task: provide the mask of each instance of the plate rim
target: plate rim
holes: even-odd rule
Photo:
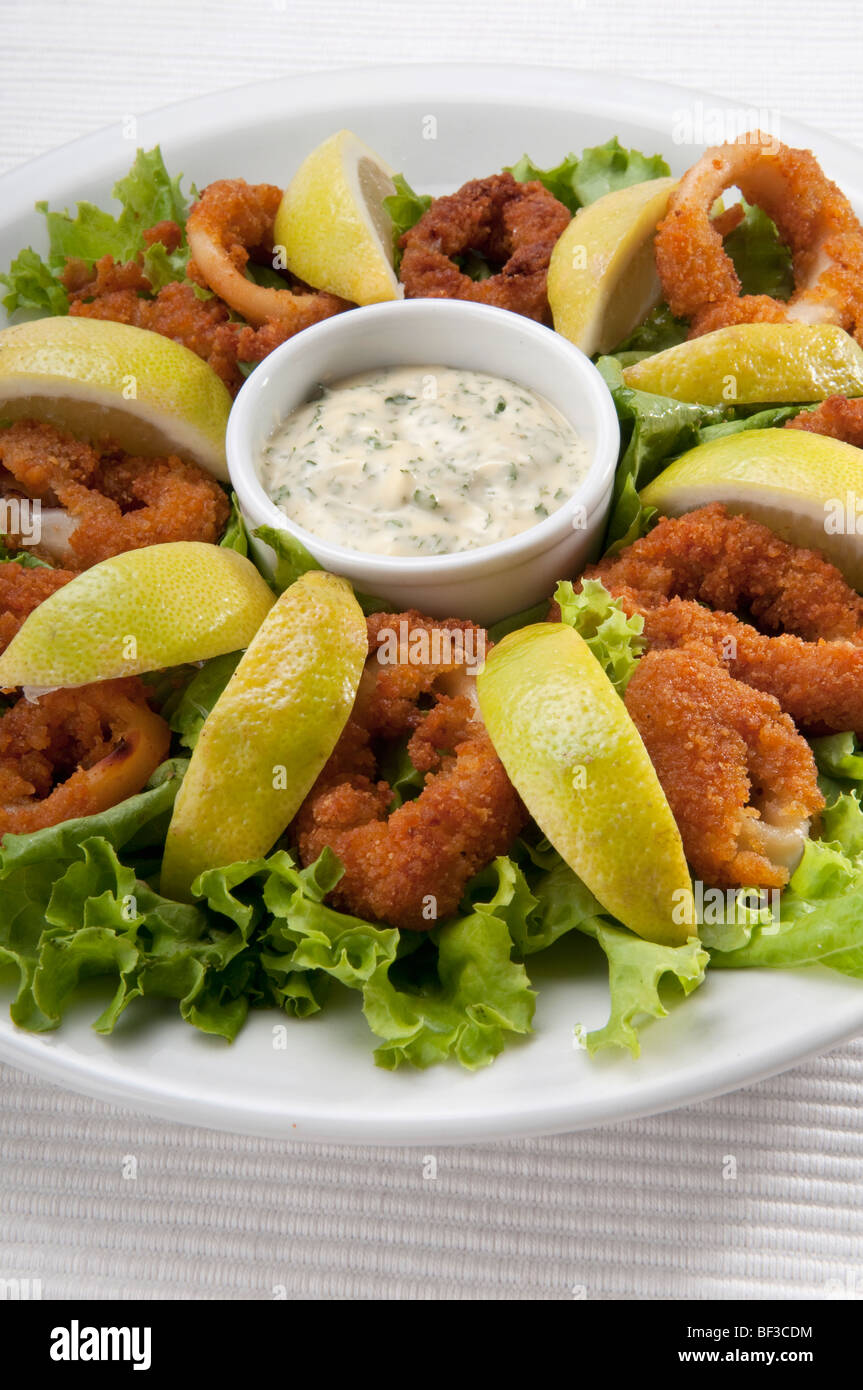
[[[378,103],[408,98],[416,100],[418,82],[450,86],[458,75],[472,74],[471,98],[475,103],[492,98],[508,103],[514,96],[527,95],[536,105],[555,109],[565,94],[561,87],[577,80],[590,95],[591,112],[613,116],[620,92],[631,117],[638,106],[638,118],[654,126],[658,113],[678,110],[670,102],[708,102],[724,110],[776,115],[795,140],[803,137],[817,142],[820,158],[859,159],[861,151],[850,142],[796,119],[789,120],[777,109],[762,111],[701,87],[691,87],[623,74],[551,64],[505,64],[464,60],[455,62],[403,62],[315,69],[227,87],[154,107],[136,116],[136,137],[125,140],[128,148],[142,143],[145,128],[168,117],[190,132],[199,127],[209,133],[220,125],[235,129],[238,121],[228,98],[254,94],[257,112],[247,125],[257,125],[273,103],[285,110],[299,107],[325,112],[333,103],[319,99],[334,78],[339,81],[339,101],[362,99],[364,84],[373,84]],[[31,174],[60,176],[70,152],[91,151],[99,164],[115,164],[117,133],[125,117],[79,136],[0,174],[5,199],[3,223],[18,215],[15,195],[22,198],[21,212],[32,212],[32,203],[19,186],[29,182]]]
[[[743,1054],[716,1084],[704,1084],[675,1097],[673,1074],[648,1083],[637,1102],[616,1109],[613,1091],[573,1113],[571,1101],[544,1102],[540,1109],[514,1112],[502,1108],[480,1117],[452,1115],[446,1120],[422,1115],[375,1115],[373,1133],[351,1117],[313,1113],[307,1117],[298,1111],[292,1120],[285,1108],[244,1107],[234,1099],[224,1100],[148,1086],[139,1072],[133,1079],[112,1077],[94,1058],[76,1054],[75,1060],[55,1054],[52,1044],[58,1033],[36,1034],[19,1029],[7,1019],[0,1020],[0,1061],[91,1099],[175,1123],[263,1139],[311,1143],[359,1144],[371,1147],[438,1147],[548,1137],[643,1119],[698,1104],[753,1086],[858,1037],[863,1027],[863,1004],[859,1005],[855,1022],[840,1029],[825,1015],[802,1048],[791,1040],[760,1052],[764,1064],[753,1070]],[[620,1063],[638,1067],[638,1060],[621,1055]],[[177,1028],[190,1026],[176,1019]],[[800,972],[772,971],[773,975]]]
[[[58,1034],[42,1035],[19,1030],[7,1016],[0,1020],[0,1060],[81,1094],[165,1120],[263,1138],[376,1145],[445,1145],[545,1136],[642,1118],[710,1099],[769,1078],[857,1035],[863,1030],[863,990],[841,1013],[841,1026],[826,1011],[816,1028],[808,1023],[803,1043],[789,1040],[760,1049],[758,1067],[742,1055],[721,1079],[682,1092],[674,1072],[647,1083],[643,1092],[622,1108],[612,1090],[585,1106],[575,1095],[542,1104],[542,1113],[499,1105],[492,1114],[427,1119],[425,1115],[378,1114],[362,1123],[336,1115],[287,1118],[286,1109],[243,1108],[234,1098],[226,1100],[148,1084],[147,1076],[114,1076],[94,1055],[65,1055],[51,1044]],[[651,129],[682,106],[703,102],[734,111],[753,109],[703,89],[563,66],[463,62],[401,63],[319,69],[238,85],[159,106],[138,117],[135,144],[148,145],[159,126],[163,141],[199,134],[211,138],[219,126],[237,127],[234,98],[255,94],[248,126],[257,127],[269,115],[294,115],[307,109],[323,113],[337,102],[343,106],[369,99],[377,106],[417,99],[418,88],[426,99],[466,101],[464,81],[470,73],[470,101],[477,105],[518,100],[546,110],[565,110],[567,88],[574,107],[613,121],[616,114]],[[124,161],[118,157],[117,121],[52,149],[0,175],[5,224],[33,211],[32,183],[44,178],[46,190],[69,182],[70,155],[74,155],[71,182],[80,181],[85,160],[89,177],[107,176]],[[784,139],[814,144],[820,159],[833,165],[859,164],[859,151],[850,143],[773,111],[781,119]],[[845,183],[855,186],[852,172]]]

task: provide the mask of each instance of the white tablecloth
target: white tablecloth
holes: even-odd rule
[[[440,1151],[437,1179],[425,1180],[419,1151],[289,1145],[176,1127],[74,1096],[0,1066],[0,1277],[42,1278],[43,1296],[267,1299],[275,1296],[341,1298],[863,1298],[863,1042],[856,1042],[770,1082],[663,1117],[567,1137]],[[469,60],[568,64],[706,87],[747,106],[797,117],[863,145],[863,39],[855,0],[723,0],[434,0],[337,0],[153,0],[132,7],[105,0],[3,0],[0,4],[0,172],[87,131],[171,101],[284,72],[391,61]],[[135,1180],[123,1177],[129,1156],[138,1160]]]

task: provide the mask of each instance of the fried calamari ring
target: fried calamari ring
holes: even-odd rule
[[[845,640],[808,641],[792,634],[768,636],[726,612],[712,612],[696,602],[675,599],[644,610],[644,633],[651,650],[697,643],[719,657],[734,678],[773,696],[801,729],[814,736],[851,730],[863,735],[863,647]],[[620,595],[624,607],[630,615],[638,609],[628,596]]]
[[[0,835],[29,833],[77,817],[100,813],[139,791],[168,753],[170,734],[167,724],[147,706],[145,687],[135,677],[66,690],[56,690],[31,701],[21,697],[0,719]]]
[[[196,465],[173,456],[166,458],[141,458],[106,451],[102,453],[47,424],[24,419],[0,431],[0,463],[29,496],[63,508],[72,520],[60,557],[67,565],[84,568],[115,554],[158,543],[195,540],[215,543],[222,533],[230,511],[227,495],[217,482]]]
[[[686,857],[696,877],[713,886],[778,888],[785,886],[802,853],[812,819],[824,807],[812,751],[774,698],[732,678],[715,657],[699,646],[650,652],[640,659],[626,690],[625,703],[647,749],[681,833]]]
[[[570,212],[538,182],[518,183],[509,172],[466,183],[457,193],[436,199],[416,224],[401,237],[400,245],[403,251],[400,273],[407,297],[457,298],[508,309],[543,323],[550,319],[546,288],[548,265],[553,247],[570,221]],[[472,251],[479,253],[502,268],[483,281],[474,281],[458,267],[455,258]]]
[[[743,517],[730,517],[718,502],[676,519],[663,519],[652,532],[585,572],[585,577],[598,577],[631,616],[642,616],[645,636],[652,650],[698,644],[723,661],[732,677],[773,696],[799,727],[813,733],[863,731],[863,600],[848,586],[837,570],[816,552],[784,542],[766,527]],[[734,610],[745,612],[775,635],[767,635],[734,615]]]
[[[708,149],[671,192],[667,213],[654,238],[656,262],[665,297],[673,314],[689,320],[691,338],[730,324],[756,321],[833,323],[863,339],[863,229],[849,202],[833,182],[826,177],[810,151],[792,149],[759,132],[750,132],[731,143]],[[733,186],[771,218],[792,254],[795,290],[787,304],[765,295],[741,297],[741,285],[733,264],[722,245],[723,225],[711,220],[711,209],[724,191]]]
[[[471,693],[445,693],[472,686],[465,659],[453,660],[451,650],[421,662],[411,659],[410,642],[438,634],[478,638],[481,631],[468,623],[435,621],[412,613],[376,616],[369,620],[370,655],[353,714],[332,756],[299,813],[296,823],[301,862],[311,864],[326,846],[340,858],[346,871],[330,898],[335,905],[357,915],[415,931],[425,931],[457,910],[468,880],[496,856],[507,852],[525,821],[525,812],[492,746]],[[393,789],[379,777],[380,745],[409,733],[408,752],[414,766],[426,775],[423,791],[389,815]],[[398,658],[385,664],[378,660],[386,632],[399,632]]]
[[[729,515],[722,503],[713,503],[676,518],[663,518],[653,530],[619,553],[586,570],[586,576],[660,597],[697,600],[716,609],[749,613],[757,623],[772,632],[789,632],[808,640],[863,640],[863,600],[846,582],[836,568],[816,552],[782,540],[766,526],[743,516]]]
[[[215,181],[206,187],[189,215],[185,231],[193,258],[188,271],[191,278],[198,277],[209,288],[252,325],[259,326],[275,322],[287,330],[286,336],[350,307],[346,301],[326,292],[268,288],[254,283],[244,273],[252,250],[272,252],[274,222],[282,196],[282,189],[268,184],[251,185],[240,179]]]

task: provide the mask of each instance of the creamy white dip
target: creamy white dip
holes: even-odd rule
[[[361,552],[399,556],[432,556],[482,547],[520,533],[552,514],[566,501],[589,470],[589,450],[562,415],[538,395],[503,378],[472,371],[430,366],[381,369],[351,377],[325,389],[286,418],[263,449],[261,480],[270,497],[289,518],[319,538]]]

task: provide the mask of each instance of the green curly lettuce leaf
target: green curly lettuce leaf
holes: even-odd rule
[[[508,915],[521,909],[515,902],[520,887],[516,867],[508,860],[496,860],[497,886],[488,901],[476,901],[468,913],[433,930],[429,945],[407,958],[403,977],[397,980],[393,962],[382,961],[363,987],[363,1012],[373,1033],[384,1040],[374,1053],[377,1065],[392,1070],[406,1062],[421,1069],[453,1057],[470,1071],[489,1064],[501,1051],[508,1035],[529,1033],[536,1000],[523,966],[513,961]],[[431,965],[422,959],[431,951],[437,954]]]
[[[548,948],[572,929],[594,940],[606,955],[609,975],[610,1017],[604,1026],[586,1034],[580,1026],[575,1030],[591,1055],[606,1047],[624,1048],[634,1056],[639,1056],[638,1026],[648,1018],[662,1018],[668,1013],[659,988],[667,976],[676,981],[686,996],[703,982],[708,956],[697,937],[692,937],[682,946],[670,947],[644,940],[608,918],[598,901],[546,841],[533,847],[520,840],[513,852],[523,864],[516,872],[522,885],[517,911],[510,916],[509,925],[516,950],[524,957]]]
[[[863,787],[863,752],[855,734],[850,731],[816,738],[811,741],[819,771],[823,775],[843,784],[852,783]]]
[[[616,136],[604,144],[585,149],[577,165],[572,182],[573,190],[581,205],[588,205],[606,194],[631,185],[668,176],[671,170],[664,158],[658,154],[647,156],[636,150],[623,147]]]
[[[605,549],[615,552],[629,545],[649,529],[656,510],[642,506],[639,492],[665,469],[674,458],[697,445],[726,434],[747,430],[779,427],[800,409],[796,406],[775,407],[748,413],[736,407],[685,402],[627,387],[623,377],[624,361],[613,354],[599,358],[597,366],[612,395],[621,425],[621,448],[605,542]]]
[[[789,299],[795,287],[791,251],[782,241],[775,225],[761,208],[741,200],[744,211],[743,221],[725,238],[724,248],[732,260],[741,283],[741,293],[747,295],[767,295],[782,300]]]
[[[247,529],[241,512],[236,494],[231,492],[231,512],[223,535],[219,543],[222,548],[232,549],[244,556],[248,557],[250,549]]]
[[[325,849],[314,864],[299,871],[288,855],[274,855],[268,862],[269,874],[262,894],[273,919],[263,940],[266,953],[279,957],[283,965],[289,961],[292,969],[323,971],[349,988],[361,989],[381,965],[389,965],[395,960],[399,936],[397,929],[381,927],[333,909],[324,902],[325,897],[337,884],[343,873],[343,867],[331,850]]]
[[[7,289],[0,302],[9,313],[19,310],[42,315],[64,315],[68,313],[69,301],[67,291],[49,265],[35,250],[26,246],[14,257],[7,272],[0,274],[0,285]]]
[[[181,187],[182,175],[171,178],[167,172],[159,145],[148,151],[138,149],[130,172],[115,184],[112,196],[119,201],[127,219],[134,219],[138,229],[148,228],[166,220],[175,221],[181,228],[185,226],[189,209],[189,202]]]
[[[638,1015],[661,1014],[655,981],[670,969],[690,988],[695,980],[688,958],[638,941],[607,923],[597,902],[546,843],[517,842],[512,857],[498,859],[471,882],[459,916],[422,935],[400,932],[335,910],[325,900],[342,875],[342,866],[329,849],[303,870],[283,848],[264,859],[207,871],[193,884],[194,903],[171,902],[153,886],[161,846],[184,763],[165,764],[151,787],[108,812],[25,837],[7,836],[0,857],[0,964],[17,970],[18,990],[11,1012],[18,1025],[42,1032],[57,1027],[81,983],[96,976],[109,982],[109,997],[93,1027],[109,1034],[130,1004],[142,997],[172,998],[188,1024],[231,1042],[254,1007],[269,1006],[302,1020],[323,1008],[332,989],[345,988],[361,995],[364,1015],[379,1044],[375,1056],[381,1067],[426,1066],[452,1059],[471,1070],[490,1063],[509,1039],[529,1033],[536,1000],[521,959],[549,946],[571,929],[595,938],[610,959],[611,1023],[588,1038],[588,1047],[633,1046]]]
[[[288,531],[267,525],[261,525],[254,532],[254,536],[264,542],[274,551],[276,560],[271,582],[277,593],[281,593],[305,573],[322,568],[303,544]]]
[[[727,435],[754,430],[779,427],[799,413],[800,406],[778,406],[756,411],[748,415],[744,414],[715,424],[707,425],[698,429],[698,443],[702,444]]]
[[[660,154],[648,157],[636,150],[623,147],[616,136],[604,144],[585,149],[580,156],[571,153],[558,165],[549,169],[541,169],[526,155],[508,169],[519,182],[538,180],[573,213],[608,193],[633,184],[669,175],[670,169]]]
[[[579,162],[579,156],[571,153],[563,159],[560,164],[551,168],[541,168],[525,153],[513,166],[505,166],[518,182],[540,182],[553,196],[573,213],[580,207],[581,203],[575,191],[574,182]]]
[[[18,1025],[42,1032],[57,1027],[81,982],[96,976],[114,981],[114,993],[93,1026],[109,1033],[132,1000],[147,996],[175,999],[182,1017],[198,1029],[233,1041],[251,1007],[267,1003],[301,1018],[321,1007],[328,982],[322,973],[302,966],[294,941],[292,962],[270,961],[263,949],[265,929],[272,921],[264,901],[267,883],[292,871],[290,857],[280,850],[269,858],[207,871],[194,883],[195,903],[177,903],[160,895],[150,882],[154,850],[161,847],[184,764],[166,764],[150,788],[107,812],[24,837],[7,836],[0,856],[0,964],[18,971],[18,991],[10,1012]],[[292,908],[297,942],[304,937],[299,925],[312,913],[331,913],[319,903],[329,865],[296,872],[296,890]],[[352,922],[341,917],[341,938],[350,937]],[[374,935],[376,928],[361,922],[362,933]]]
[[[401,236],[415,225],[431,205],[432,200],[429,195],[419,195],[411,187],[402,174],[396,174],[393,179],[396,189],[396,193],[385,198],[383,204],[391,219],[393,226],[393,248],[395,269],[398,270],[401,258],[399,243]]]
[[[673,458],[698,443],[698,430],[706,425],[721,422],[727,415],[727,407],[698,405],[632,389],[624,383],[621,365],[614,356],[606,356],[599,359],[597,366],[611,392],[621,424],[621,456],[616,475],[605,546],[617,549],[629,544],[645,531],[650,518],[641,505],[638,492],[656,477]]]
[[[722,968],[803,966],[819,963],[854,977],[863,978],[863,817],[858,790],[840,792],[822,814],[822,839],[807,841],[801,861],[780,898],[778,912],[746,924],[733,940],[731,949],[718,949],[719,937],[711,952],[711,965]],[[841,752],[842,735],[815,742],[833,745],[828,754],[848,772],[858,773],[857,758],[850,745]],[[860,777],[851,779],[861,786]]]
[[[414,766],[407,749],[407,739],[403,739],[384,752],[379,761],[379,777],[389,784],[392,795],[388,810],[390,814],[401,807],[405,802],[418,796],[424,788],[426,775]]]
[[[313,986],[324,976],[362,994],[364,1014],[373,1033],[383,1041],[375,1053],[377,1064],[391,1069],[405,1062],[422,1068],[452,1057],[470,1069],[487,1064],[500,1052],[507,1034],[527,1032],[535,1003],[523,967],[511,961],[510,916],[518,916],[529,900],[519,893],[518,872],[509,860],[499,860],[487,893],[477,887],[478,898],[463,917],[440,926],[424,937],[373,924],[332,909],[323,900],[342,877],[342,865],[327,849],[312,866],[299,871],[287,855],[270,856],[263,894],[270,919],[261,939],[261,959],[268,973],[287,987],[298,973]]]
[[[18,970],[19,988],[11,1009],[12,1018],[18,1025],[39,1031],[56,1026],[57,1018],[42,1009],[34,992],[34,980],[40,961],[44,934],[61,927],[69,920],[69,897],[74,882],[78,885],[80,926],[104,926],[93,914],[111,910],[99,897],[111,891],[104,878],[105,850],[122,851],[130,859],[162,844],[184,765],[171,761],[158,769],[146,790],[99,815],[72,820],[26,835],[6,834],[0,847],[0,966],[11,966]],[[95,868],[81,897],[80,870],[77,879],[67,877],[70,867],[91,862]],[[128,884],[128,878],[115,878],[115,889]],[[56,922],[52,919],[54,910],[61,914]],[[95,851],[90,841],[99,842]],[[97,904],[88,907],[91,897]]]
[[[563,581],[558,584],[554,597],[561,610],[561,620],[574,628],[583,638],[619,694],[623,695],[638,658],[646,644],[642,634],[644,624],[642,616],[627,617],[620,602],[612,597],[599,580],[585,579],[580,593],[576,593],[571,582]]]
[[[593,926],[601,922],[604,908],[546,840],[535,846],[521,840],[515,846],[512,856],[517,862],[517,872],[523,885],[520,900],[521,910],[510,915],[509,925],[516,950],[523,958],[545,950],[570,931],[577,930],[592,934]]]
[[[275,552],[275,565],[272,576],[267,576],[274,590],[280,594],[306,572],[322,568],[304,545],[288,531],[262,524],[254,531],[253,535],[269,546]],[[386,600],[364,594],[354,590],[356,599],[365,614],[389,610],[391,606]]]
[[[638,327],[614,349],[611,355],[619,359],[625,356],[626,360],[621,362],[624,367],[631,361],[663,351],[684,342],[688,335],[688,325],[684,320],[675,318],[666,304],[661,303],[652,310]]]
[[[7,836],[0,854],[0,962],[17,967],[20,987],[11,1014],[19,1025],[40,1031],[57,1027],[79,983],[93,976],[117,978],[114,995],[93,1026],[100,1032],[110,1032],[127,1006],[138,997],[149,995],[177,999],[181,1016],[201,1030],[232,1039],[244,1021],[253,994],[251,984],[258,965],[246,946],[263,908],[253,906],[245,918],[211,909],[205,904],[185,905],[161,897],[141,875],[162,843],[184,764],[176,762],[162,766],[149,789],[106,812],[23,837]],[[245,865],[230,869],[232,891],[248,871]]]
[[[69,299],[59,278],[69,257],[90,265],[109,254],[118,264],[142,255],[143,268],[156,292],[172,280],[183,280],[190,255],[185,236],[177,250],[170,252],[160,242],[148,247],[142,233],[162,221],[171,220],[184,229],[188,213],[188,202],[180,187],[181,176],[171,178],[166,170],[159,146],[149,151],[139,149],[129,173],[115,184],[111,195],[121,206],[117,215],[86,201],[77,204],[76,213],[51,211],[45,202],[35,205],[44,216],[48,238],[48,254],[43,258],[31,248],[22,249],[0,281],[8,290],[1,302],[9,313],[19,310],[55,315],[68,313]]]
[[[52,568],[47,562],[28,552],[24,551],[11,552],[4,544],[0,543],[0,563],[15,562],[26,568],[37,568],[41,567]]]
[[[191,678],[170,713],[169,722],[170,728],[180,736],[181,743],[190,751],[195,748],[203,725],[227,685],[243,653],[238,651],[209,659]]]
[[[590,1055],[608,1046],[627,1048],[635,1058],[641,1053],[636,1024],[639,1019],[665,1017],[668,1011],[660,993],[661,982],[669,975],[687,996],[703,982],[709,957],[697,937],[691,937],[684,945],[671,947],[644,940],[621,927],[595,921],[578,928],[594,937],[607,957],[611,1008],[609,1020],[603,1028],[584,1034],[583,1041]]]

